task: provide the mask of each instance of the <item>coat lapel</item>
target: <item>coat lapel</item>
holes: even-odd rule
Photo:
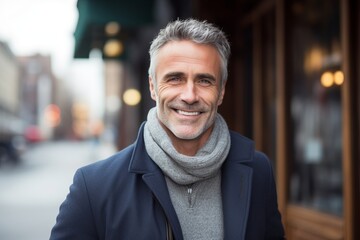
[[[246,166],[239,165],[235,165],[230,167],[223,173],[222,184],[223,203],[224,225],[225,239],[245,239],[246,226],[247,222],[251,196],[251,189],[252,169]]]
[[[169,195],[167,187],[163,174],[159,171],[160,172],[144,174],[143,179],[147,185],[151,190],[161,205],[172,228],[175,239],[183,239],[182,232],[178,218],[174,209],[170,198]]]
[[[145,146],[143,138],[143,134],[144,124],[142,124],[139,131],[132,157],[129,167],[129,171],[134,173],[141,174],[143,180],[152,192],[162,207],[165,213],[166,217],[170,224],[172,228],[175,239],[183,240],[180,224],[170,198],[165,179],[163,174],[159,168],[151,159],[146,152]],[[164,228],[166,225],[164,222]]]
[[[252,180],[252,168],[249,167],[244,163],[252,161],[254,150],[253,143],[247,139],[236,134],[232,134],[231,145],[237,147],[232,147],[222,170],[222,192],[223,206],[225,239],[245,239],[246,229],[251,198]]]

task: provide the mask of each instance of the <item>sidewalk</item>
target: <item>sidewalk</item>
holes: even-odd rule
[[[46,142],[33,147],[24,154],[22,164],[15,166],[2,166],[0,169],[0,240],[37,240],[48,239],[56,218],[60,204],[63,202],[69,190],[70,185],[76,169],[83,166],[105,158],[115,153],[115,147],[109,144],[96,144],[89,142]]]

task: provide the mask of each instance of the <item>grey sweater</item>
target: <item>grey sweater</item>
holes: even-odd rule
[[[185,240],[216,240],[223,239],[224,234],[222,202],[221,197],[221,171],[216,176],[203,181],[197,182],[191,185],[186,186],[177,184],[167,177],[166,180],[172,202],[178,217],[182,229],[183,235]]]

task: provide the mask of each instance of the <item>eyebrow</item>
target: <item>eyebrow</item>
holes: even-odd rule
[[[197,79],[207,78],[208,79],[211,81],[216,82],[216,78],[213,75],[205,73],[198,73],[200,74],[196,74],[195,77]],[[181,72],[170,72],[164,75],[163,79],[167,79],[167,78],[176,76],[177,77],[181,77],[185,76],[185,73]]]
[[[182,72],[170,72],[166,74],[165,74],[163,78],[163,79],[167,79],[167,78],[176,76],[177,77],[181,77],[186,75]]]

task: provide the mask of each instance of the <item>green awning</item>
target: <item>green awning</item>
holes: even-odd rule
[[[122,29],[119,36],[120,39],[126,30],[133,30],[146,25],[153,23],[154,19],[154,0],[78,0],[77,5],[79,15],[77,25],[74,33],[75,39],[75,47],[74,58],[89,58],[90,49],[102,47],[107,38],[104,31],[105,25],[110,22],[116,22],[120,24]]]

